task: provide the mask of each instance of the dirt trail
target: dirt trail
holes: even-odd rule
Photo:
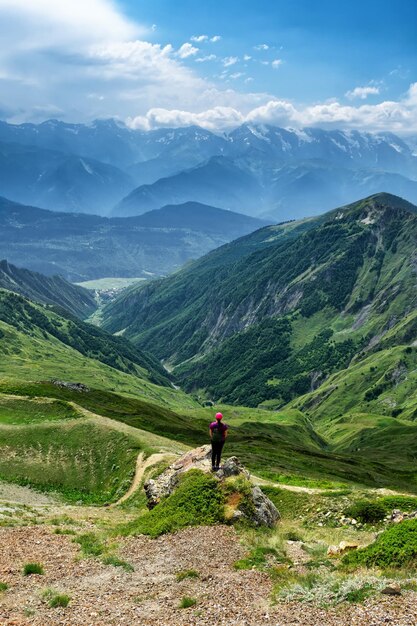
[[[111,505],[113,507],[118,505],[124,502],[136,492],[141,485],[144,474],[147,469],[152,466],[162,461],[167,458],[172,457],[172,455],[168,453],[157,453],[150,456],[144,461],[144,454],[142,451],[138,456],[136,464],[136,470],[134,478],[132,483],[129,489],[118,501]]]
[[[276,487],[284,489],[295,492],[301,492],[311,494],[319,494],[324,493],[329,490],[318,488],[313,488],[291,485],[279,483],[260,478],[256,476],[251,474],[251,478],[254,484],[261,486],[267,486]]]
[[[284,484],[264,479],[251,474],[251,478],[254,484],[261,486],[268,486],[275,487],[295,492],[311,494],[325,494],[330,492],[328,491],[338,491],[339,488],[330,489],[320,488],[314,488]],[[414,494],[407,492],[402,492],[393,490],[386,488],[381,488],[363,487],[361,491],[366,491],[375,496],[387,496],[391,495],[398,496],[409,496]],[[345,488],[349,488],[348,484]],[[351,488],[355,490],[355,487]]]

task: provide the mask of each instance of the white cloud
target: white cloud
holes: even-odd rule
[[[0,15],[3,25],[1,29],[2,40],[9,38],[13,40],[13,36],[18,30],[24,39],[13,42],[13,49],[38,49],[53,45],[64,46],[67,42],[80,44],[87,42],[109,40],[113,41],[133,38],[146,33],[146,29],[124,17],[120,11],[115,8],[114,3],[108,0],[71,0],[71,2],[58,2],[51,0],[0,0]]]
[[[200,113],[195,113],[178,110],[169,110],[156,108],[152,109],[144,116],[139,116],[128,121],[130,127],[145,130],[150,130],[153,128],[198,125],[209,130],[219,130],[228,128],[242,124],[244,120],[244,116],[238,111],[230,107],[223,107],[219,106]]]
[[[261,51],[261,50],[264,51],[269,50],[269,45],[268,45],[264,43],[262,44],[261,44],[254,46],[254,50]]]
[[[196,62],[200,63],[212,61],[217,59],[217,57],[215,54],[212,54],[202,57],[195,58]]]
[[[243,77],[245,74],[241,72],[238,72],[230,74],[230,78],[235,80],[236,79]]]
[[[266,66],[267,66],[271,63],[268,61],[260,61],[260,64]]]
[[[184,59],[194,55],[198,53],[199,52],[199,48],[195,47],[191,44],[187,42],[182,45],[177,52],[177,55],[182,59]]]
[[[190,38],[190,42],[191,41],[198,43],[201,43],[208,40],[208,36],[206,35],[195,35]]]
[[[223,61],[222,60],[224,67],[228,67],[234,65],[239,61],[238,57],[234,56],[231,56],[224,58]]]
[[[246,61],[248,61],[252,59],[252,57],[250,55],[246,54],[243,56],[243,60]]]
[[[215,43],[221,40],[222,39],[220,35],[216,35],[210,38],[210,42]]]
[[[269,124],[287,127],[317,126],[327,128],[358,129],[369,131],[389,131],[402,133],[417,130],[417,83],[413,83],[400,102],[386,101],[375,105],[347,106],[336,101],[302,107],[298,107],[288,101],[280,99],[270,99],[265,101],[267,95],[257,97],[265,100],[261,104],[250,107],[250,103],[256,99],[256,94],[250,94],[248,99],[240,106],[216,107],[194,113],[182,110],[151,109],[146,115],[131,120],[132,126],[150,129],[175,124],[182,126],[197,124],[210,130],[222,130],[234,127],[245,122]],[[232,98],[239,96],[234,92],[222,92]],[[251,81],[249,76],[245,82]]]
[[[276,59],[272,61],[271,64],[274,69],[277,69],[283,64],[283,60],[281,59]]]
[[[379,87],[375,86],[367,86],[361,87],[357,86],[352,90],[345,93],[346,97],[350,99],[366,99],[370,95],[379,95],[380,91]]]

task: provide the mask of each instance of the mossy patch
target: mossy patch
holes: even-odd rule
[[[125,535],[132,535],[144,534],[154,537],[190,526],[209,525],[224,522],[224,511],[225,497],[218,485],[218,480],[198,470],[191,470],[183,475],[177,488],[172,494],[160,503],[153,509],[137,519],[124,526],[119,530]]]
[[[349,567],[356,567],[364,566],[368,567],[397,568],[415,566],[417,563],[417,519],[412,520],[407,520],[395,525],[391,526],[380,535],[375,542],[364,548],[349,553],[343,557],[342,564]]]

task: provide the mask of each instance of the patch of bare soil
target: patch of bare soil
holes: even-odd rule
[[[263,572],[234,570],[233,563],[243,556],[243,549],[233,528],[222,526],[189,529],[154,540],[142,536],[120,540],[119,556],[134,567],[134,572],[127,572],[119,567],[105,565],[98,559],[79,559],[78,544],[73,543],[71,536],[54,534],[46,525],[21,528],[0,528],[0,581],[8,583],[9,589],[0,595],[0,626],[7,626],[195,626],[257,626],[267,624],[275,626],[293,625],[314,626],[376,626],[384,624],[411,626],[416,623],[417,593],[409,592],[398,598],[382,598],[363,605],[354,605],[326,611],[302,604],[279,604],[273,607],[270,602],[271,580]],[[68,608],[50,608],[41,595],[47,586],[72,597]],[[26,562],[41,562],[45,570],[44,575],[22,576],[22,568]],[[186,609],[178,608],[184,595],[196,599],[196,605]],[[192,569],[200,576],[177,581],[177,573]]]

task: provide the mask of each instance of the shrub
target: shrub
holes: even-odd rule
[[[102,560],[105,565],[110,565],[116,567],[120,567],[126,571],[128,572],[132,572],[134,571],[134,567],[129,563],[113,555],[105,556]]]
[[[81,549],[84,556],[101,556],[105,550],[105,545],[93,532],[82,534],[77,536],[73,541],[80,544]]]
[[[219,487],[216,479],[198,470],[191,470],[182,476],[179,485],[175,491],[153,509],[134,521],[121,528],[122,534],[145,534],[154,537],[183,528],[190,526],[209,525],[224,521],[224,496]]]
[[[386,508],[380,501],[363,500],[359,500],[345,510],[345,515],[356,519],[363,523],[374,523],[383,520],[387,512]]]
[[[184,597],[183,597],[180,603],[179,608],[189,608],[195,606],[197,603],[196,599],[186,596]]]
[[[345,555],[342,560],[343,565],[353,567],[358,566],[392,568],[397,568],[417,565],[417,519],[402,521],[404,522],[391,526],[380,535],[375,542],[364,548],[353,551]]]
[[[199,578],[199,573],[195,570],[191,569],[189,570],[181,571],[176,574],[176,578],[179,582],[185,579],[190,578]]]
[[[247,569],[263,569],[268,568],[269,562],[273,560],[277,563],[289,562],[287,558],[278,552],[275,548],[265,547],[258,547],[253,550],[245,557],[239,560],[234,563],[234,568],[238,570]]]
[[[23,571],[23,575],[26,576],[37,574],[41,575],[44,574],[44,569],[42,565],[43,564],[32,562],[34,563],[28,563],[24,565]]]
[[[3,582],[0,582],[0,592],[3,592],[7,590],[8,588],[8,584]]]
[[[352,577],[341,576],[333,573],[322,576],[312,573],[299,576],[296,582],[282,586],[282,584],[275,588],[276,597],[288,602],[296,601],[314,604],[322,607],[326,607],[332,605],[336,605],[342,602],[362,602],[371,595],[378,591],[382,590],[387,583],[387,579],[369,576],[350,576]]]
[[[304,540],[301,534],[296,530],[289,530],[284,534],[284,538],[289,541],[297,541],[297,542],[301,541],[302,542]]]
[[[51,588],[46,588],[42,593],[42,599],[48,602],[49,606],[52,608],[63,608],[67,607],[69,603],[71,598],[66,594],[59,593]]]
[[[397,508],[403,511],[412,511],[417,510],[417,497],[407,496],[394,495],[392,496],[387,496],[380,498],[379,502],[384,505],[388,509],[393,509]]]
[[[67,607],[70,601],[70,596],[69,596],[65,594],[56,594],[51,598],[49,602],[49,606],[52,608],[56,608],[60,607],[64,608]]]

